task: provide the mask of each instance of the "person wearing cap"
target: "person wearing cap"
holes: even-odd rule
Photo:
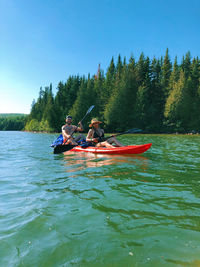
[[[106,142],[104,139],[104,130],[100,128],[100,124],[103,123],[95,118],[91,120],[91,124],[88,126],[91,128],[88,132],[88,134],[86,138],[86,141],[92,143],[93,145],[94,143],[96,147],[103,147],[112,148],[115,146],[111,145],[114,143],[116,147],[122,147],[123,145],[114,137],[109,138]]]
[[[78,131],[78,132],[83,131],[83,126],[81,122],[78,123],[79,126],[71,125],[72,121],[72,116],[68,115],[67,117],[66,115],[66,124],[62,126],[62,130],[63,140],[64,138],[63,144],[68,145],[68,144],[77,145],[77,141],[84,137],[83,135],[79,135],[78,137],[74,138],[73,135],[74,133]]]

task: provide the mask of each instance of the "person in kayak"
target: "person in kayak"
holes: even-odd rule
[[[106,142],[104,139],[104,130],[100,128],[99,124],[103,123],[95,118],[91,120],[91,124],[88,126],[91,128],[88,132],[86,139],[87,142],[91,143],[97,147],[103,147],[112,148],[116,146],[118,147],[122,147],[123,145],[114,137],[109,138]],[[114,142],[115,146],[112,145]]]
[[[63,143],[65,145],[71,144],[72,145],[78,145],[77,142],[78,141],[83,138],[85,137],[81,134],[78,136],[74,138],[72,135],[74,134],[72,133],[83,131],[83,126],[81,122],[78,123],[79,126],[71,125],[72,121],[72,116],[68,115],[67,117],[66,115],[66,124],[62,126],[62,130],[63,140],[64,140]]]

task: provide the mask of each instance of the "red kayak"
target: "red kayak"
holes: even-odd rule
[[[139,154],[143,153],[149,149],[151,147],[152,143],[148,143],[150,144],[136,145],[128,146],[111,148],[99,147],[91,147],[83,148],[79,146],[74,147],[71,151],[80,152],[89,152],[93,153],[110,154]]]

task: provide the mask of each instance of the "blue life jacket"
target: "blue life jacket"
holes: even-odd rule
[[[59,136],[51,145],[51,147],[56,147],[54,146],[62,145],[63,141],[63,137],[62,134],[60,135]]]
[[[77,140],[78,145],[84,148],[88,147],[89,146],[93,146],[93,144],[89,142],[88,143],[84,137],[83,139],[82,139],[78,141]],[[62,145],[64,140],[62,134],[51,144],[51,147],[55,147],[59,145]]]

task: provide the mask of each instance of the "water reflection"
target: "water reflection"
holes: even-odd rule
[[[69,167],[70,164],[70,171],[68,168],[67,172],[74,172],[88,168],[96,168],[105,166],[114,165],[127,164],[131,166],[134,164],[135,165],[140,166],[140,168],[144,170],[147,169],[149,163],[149,159],[143,156],[139,155],[113,155],[97,154],[81,152],[78,152],[80,153],[68,151],[64,153],[64,157],[65,165]]]

